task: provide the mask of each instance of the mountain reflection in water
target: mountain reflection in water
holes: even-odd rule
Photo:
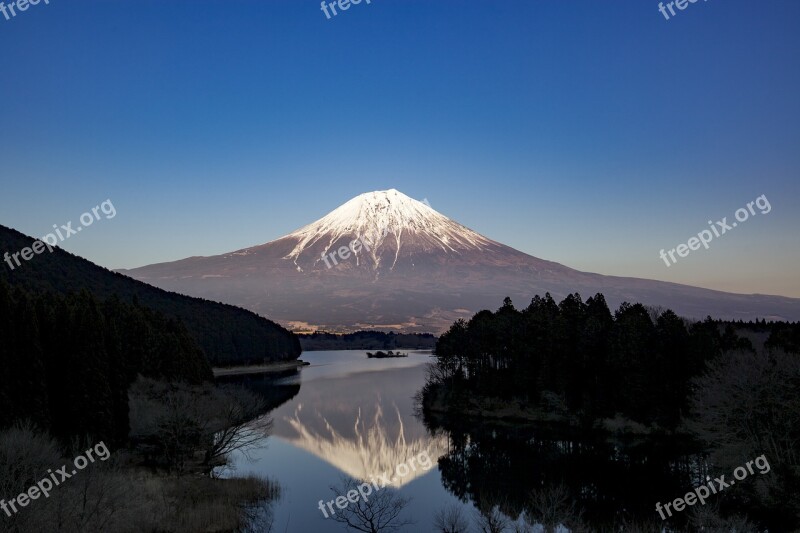
[[[434,460],[447,452],[447,440],[443,436],[431,437],[426,434],[420,434],[412,424],[407,430],[398,406],[392,405],[392,417],[384,417],[383,403],[379,400],[371,407],[359,408],[356,418],[338,425],[329,421],[318,409],[312,414],[298,405],[293,416],[285,419],[297,436],[293,437],[284,433],[285,427],[281,425],[281,433],[275,432],[276,436],[284,438],[290,443],[319,457],[351,477],[364,480],[377,479],[379,475],[388,472],[391,477],[397,466],[424,452]],[[422,468],[412,469],[406,477],[393,476],[391,486],[399,488],[407,484],[417,477],[426,473]]]
[[[270,477],[280,483],[283,497],[274,504],[274,531],[329,533],[343,530],[340,524],[323,517],[317,505],[334,497],[329,487],[339,484],[343,475],[361,479],[376,478],[426,451],[434,466],[428,470],[410,470],[408,476],[397,478],[392,487],[411,500],[403,515],[416,521],[401,532],[432,531],[434,515],[444,507],[455,504],[473,527],[478,508],[496,508],[516,520],[538,492],[549,498],[554,489],[575,505],[593,530],[600,531],[623,521],[649,522],[658,517],[652,509],[656,501],[668,501],[699,483],[704,475],[703,461],[681,442],[655,442],[645,438],[624,442],[601,435],[554,429],[520,427],[516,424],[487,425],[464,420],[417,418],[412,397],[423,387],[429,354],[413,353],[406,359],[367,359],[365,351],[327,351],[302,354],[313,366],[279,375],[236,377],[223,381],[244,384],[274,400],[271,416],[275,423],[264,447],[249,454],[255,462],[237,454],[235,476],[253,474]]]

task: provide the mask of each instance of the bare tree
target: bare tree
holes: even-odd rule
[[[359,496],[354,504],[351,499],[345,509],[336,508],[331,518],[351,529],[365,533],[376,533],[397,531],[408,525],[413,525],[413,521],[401,517],[402,512],[411,500],[401,496],[397,492],[387,488],[381,488],[364,497]],[[345,477],[339,486],[332,486],[331,489],[338,499],[342,497],[348,500],[348,495],[358,494],[358,487],[365,483],[349,477]]]
[[[562,484],[548,486],[531,493],[525,521],[531,526],[536,521],[543,526],[545,532],[556,531],[562,525],[572,530],[581,523],[581,512],[575,505],[568,487]]]
[[[130,531],[134,529],[131,525],[142,514],[150,510],[136,489],[137,481],[125,470],[113,456],[108,462],[94,463],[64,486],[59,487],[51,497],[53,504],[49,519],[50,529],[55,523],[60,525],[59,531],[79,531],[88,533],[112,531]]]
[[[476,509],[474,518],[477,528],[483,533],[502,533],[508,530],[512,521],[504,514],[500,510],[499,506],[495,505],[490,507],[488,505],[481,509]]]
[[[766,454],[771,461],[795,467],[800,466],[800,403],[800,357],[776,350],[772,352],[733,351],[711,364],[706,374],[695,382],[696,392],[693,403],[694,418],[690,426],[699,437],[714,447],[717,452],[714,458],[717,464],[725,468],[735,467],[756,456]]]
[[[22,493],[39,481],[47,471],[62,464],[62,458],[57,443],[53,439],[37,430],[33,424],[24,422],[13,428],[0,432],[0,498],[12,498]],[[22,532],[33,531],[47,526],[42,514],[32,513],[25,509],[8,517],[0,510],[0,523],[5,530],[12,532]]]
[[[440,533],[466,533],[469,529],[469,523],[463,514],[462,509],[458,504],[451,504],[440,509],[436,514],[434,520],[434,530]]]
[[[800,513],[800,498],[795,488],[800,478],[800,357],[780,350],[766,351],[762,349],[755,353],[747,350],[729,352],[710,364],[707,373],[694,382],[693,415],[688,425],[711,449],[711,464],[721,471],[729,471],[759,456],[764,456],[777,474],[767,476],[758,476],[749,481],[747,486],[759,503],[771,509]]]
[[[239,451],[247,456],[248,452],[256,448],[263,443],[264,439],[271,431],[273,424],[272,419],[264,414],[267,409],[267,404],[264,398],[244,388],[228,386],[218,389],[213,406],[215,412],[214,419],[215,428],[210,428],[214,433],[205,455],[205,464],[209,465],[226,459],[232,452]]]
[[[204,468],[225,464],[227,457],[236,450],[246,454],[263,443],[272,426],[272,420],[264,414],[267,406],[265,400],[256,394],[241,388],[229,387],[193,386],[182,384],[167,384],[141,378],[132,386],[130,394],[131,416],[131,434],[146,450],[149,446],[165,465],[179,473],[184,473],[198,451],[202,451],[202,458],[199,462]]]
[[[758,533],[759,529],[745,518],[740,516],[735,516],[727,518],[723,518],[719,512],[718,505],[706,505],[702,506],[696,506],[691,509],[689,513],[689,523],[693,530],[700,531],[722,531],[740,533]]]
[[[29,422],[23,422],[12,428],[0,432],[0,494],[17,494],[33,482],[38,480],[47,469],[60,464],[61,458],[59,447],[55,440],[45,435]]]
[[[62,455],[57,444],[50,436],[27,423],[16,427],[0,432],[0,497],[15,497],[35,486],[41,494],[25,508],[17,507],[17,511],[10,517],[0,511],[0,530],[15,533],[22,533],[47,531],[60,532],[79,531],[89,533],[112,531],[126,532],[136,530],[131,525],[141,512],[141,501],[137,491],[132,489],[130,476],[123,476],[112,457],[108,462],[95,462],[65,483],[58,485],[49,482],[48,473],[63,465],[69,465],[71,460]]]

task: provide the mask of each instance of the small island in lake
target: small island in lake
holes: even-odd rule
[[[374,353],[370,352],[367,352],[367,358],[385,358],[404,357],[408,357],[408,353],[404,354],[399,352],[394,353],[391,349],[387,352],[379,351]]]

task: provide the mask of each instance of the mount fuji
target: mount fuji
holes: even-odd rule
[[[441,333],[459,318],[467,318],[483,308],[495,309],[507,295],[524,307],[534,295],[549,291],[557,300],[575,291],[586,298],[602,291],[612,309],[625,300],[670,308],[680,315],[691,318],[755,319],[800,320],[800,299],[776,296],[734,294],[672,283],[583,272],[527,254],[490,239],[442,215],[425,204],[394,189],[361,194],[314,222],[272,242],[216,256],[189,258],[120,272],[166,290],[242,306],[297,331],[324,329],[330,331],[350,331],[360,329],[385,329]]]

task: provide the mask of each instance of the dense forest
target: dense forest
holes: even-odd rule
[[[642,509],[656,501],[668,501],[682,478],[685,487],[700,485],[707,474],[725,474],[755,457],[766,455],[773,470],[718,498],[717,507],[679,518],[692,521],[691,529],[753,531],[740,525],[751,519],[778,532],[800,528],[800,345],[800,324],[759,321],[754,322],[688,321],[668,310],[624,302],[612,315],[601,293],[584,301],[575,293],[557,303],[548,295],[535,297],[527,308],[518,311],[508,297],[496,312],[481,311],[468,321],[459,320],[438,341],[426,384],[419,396],[421,411],[430,430],[446,429],[452,435],[451,454],[440,462],[445,478],[459,497],[458,487],[469,487],[473,500],[502,506],[512,517],[522,509],[541,517],[541,498],[557,497],[564,505],[562,517],[550,516],[556,525],[579,510],[594,516],[608,510],[596,489],[568,476],[569,469],[546,476],[532,457],[557,453],[570,462],[596,451],[607,458],[609,469],[620,469],[615,478],[643,474],[630,469],[648,463],[634,458],[641,453],[620,443],[608,448],[609,431],[614,438],[650,446],[673,438],[696,451],[670,462],[675,468],[641,500]],[[499,438],[507,431],[524,431],[535,428],[518,454],[493,455]],[[488,472],[509,471],[499,479],[520,484],[519,501],[494,499]],[[564,493],[543,495],[535,492],[545,479],[560,479]],[[542,430],[559,427],[570,431],[578,445],[565,447],[563,434],[548,440]],[[626,490],[627,484],[609,484],[605,496]],[[536,472],[515,478],[513,472]],[[746,511],[749,519],[736,515]]]
[[[199,384],[212,379],[211,369],[203,352],[193,340],[182,323],[136,304],[127,304],[114,297],[100,304],[87,291],[63,296],[46,293],[34,295],[19,288],[12,289],[0,278],[0,368],[0,428],[4,428],[19,420],[30,420],[62,440],[84,435],[116,445],[124,443],[128,436],[128,389],[139,375],[158,379]]]
[[[389,349],[434,349],[437,338],[431,334],[409,334],[375,331],[358,331],[350,334],[336,334],[324,332],[316,332],[312,334],[298,334],[303,351],[326,350],[366,350]]]
[[[301,352],[299,341],[294,335],[277,324],[246,310],[229,305],[181,295],[165,291],[103,268],[55,247],[52,253],[43,253],[13,270],[3,263],[0,269],[0,279],[5,279],[10,285],[34,292],[46,291],[65,294],[86,289],[101,302],[116,295],[122,302],[133,303],[135,299],[142,305],[167,316],[179,318],[202,349],[213,366],[228,366],[297,359]],[[33,239],[0,224],[0,250],[17,251],[32,245]]]
[[[508,297],[498,312],[482,311],[468,321],[459,320],[439,340],[436,347],[437,366],[452,396],[488,396],[517,401],[526,406],[557,407],[586,420],[622,415],[630,420],[674,429],[687,411],[691,379],[698,376],[708,362],[734,348],[753,350],[751,340],[737,336],[732,326],[720,331],[719,323],[711,319],[690,324],[670,310],[652,310],[640,304],[623,303],[613,315],[601,293],[583,302],[579,294],[571,294],[558,305],[548,293],[545,297],[536,296],[523,311],[516,310]],[[778,342],[782,330],[771,337],[770,342]]]

